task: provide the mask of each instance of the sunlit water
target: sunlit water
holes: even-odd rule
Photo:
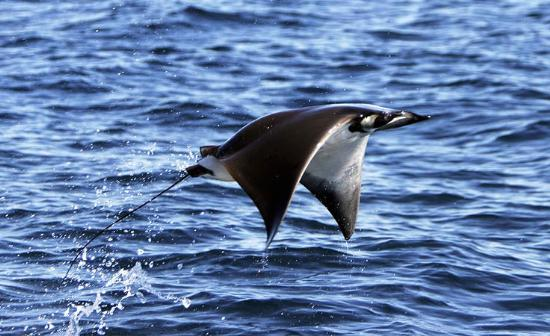
[[[94,1],[68,3],[53,1],[2,1],[0,7],[0,334],[5,335],[152,335],[258,335],[363,334],[414,335],[546,335],[550,333],[550,9],[548,1],[427,1],[278,1],[274,2]],[[265,233],[260,216],[250,200],[236,185],[193,179],[118,225],[88,250],[64,287],[60,282],[76,250],[122,211],[136,206],[177,178],[178,171],[196,160],[198,146],[221,143],[247,122],[265,114],[289,108],[332,102],[367,102],[435,116],[428,122],[373,135],[367,152],[356,235],[346,244],[329,213],[302,188],[298,191],[271,249],[264,251]]]

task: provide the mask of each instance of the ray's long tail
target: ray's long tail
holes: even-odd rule
[[[65,282],[71,270],[79,257],[83,252],[93,241],[99,237],[113,226],[118,223],[145,206],[173,188],[177,185],[190,177],[195,177],[200,176],[208,172],[204,167],[198,165],[194,165],[184,169],[184,170],[182,175],[173,183],[168,187],[163,190],[145,202],[134,209],[131,209],[127,212],[122,215],[116,220],[112,223],[108,225],[101,230],[81,247],[78,249],[76,254],[70,263],[69,267],[63,278],[62,283],[66,283]]]

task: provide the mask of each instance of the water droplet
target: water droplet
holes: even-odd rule
[[[182,304],[186,309],[190,307],[192,302],[191,301],[190,299],[186,298],[182,298],[181,301]]]

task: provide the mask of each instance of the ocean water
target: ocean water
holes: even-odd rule
[[[444,335],[550,335],[550,6],[548,1],[299,1],[22,1],[2,0],[0,18],[0,335]],[[366,154],[357,231],[346,243],[329,213],[304,188],[299,189],[271,247],[265,252],[265,232],[262,220],[249,198],[235,184],[195,179],[185,183],[118,225],[87,249],[65,285],[60,284],[75,250],[126,209],[134,208],[176,179],[179,170],[195,162],[200,145],[220,144],[249,121],[277,110],[337,102],[365,102],[433,115],[431,121],[373,135]]]

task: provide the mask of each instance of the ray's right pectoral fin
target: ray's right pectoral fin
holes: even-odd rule
[[[307,173],[302,177],[301,183],[327,208],[338,224],[340,230],[346,240],[349,240],[354,232],[360,196],[360,189],[361,185],[360,174],[358,174],[354,180],[333,180],[323,179]]]
[[[312,161],[303,176],[300,182],[328,209],[337,223],[345,239],[349,240],[354,232],[360,198],[361,188],[361,175],[364,158],[364,152],[366,148],[368,137],[351,144],[336,146],[330,153],[319,153]],[[345,153],[348,155],[338,155],[338,153]]]

